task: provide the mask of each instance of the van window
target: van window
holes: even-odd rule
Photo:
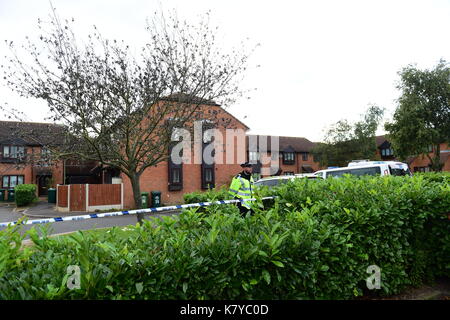
[[[381,170],[379,166],[375,167],[370,167],[358,168],[352,169],[352,168],[334,171],[327,172],[327,176],[338,177],[339,177],[345,174],[350,174],[358,176],[369,175],[379,175],[381,174]]]
[[[398,168],[393,168],[390,166],[389,165],[390,174],[394,176],[403,176],[408,175],[408,176],[412,175],[409,169],[410,168],[402,168],[396,167]]]
[[[322,172],[316,172],[315,175],[317,177],[323,178],[324,173]]]

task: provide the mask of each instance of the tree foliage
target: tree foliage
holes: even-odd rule
[[[227,52],[220,47],[216,39],[216,30],[210,26],[208,13],[198,24],[192,25],[177,18],[176,12],[168,16],[157,13],[147,23],[148,37],[144,46],[135,52],[125,41],[105,39],[94,25],[93,32],[82,43],[73,30],[74,19],[62,21],[53,8],[49,23],[39,20],[40,37],[35,43],[30,40],[23,47],[25,54],[21,55],[11,41],[10,45],[12,54],[4,68],[5,79],[10,88],[25,97],[45,100],[50,108],[51,120],[65,126],[67,135],[64,145],[53,151],[59,155],[84,160],[97,160],[103,165],[119,169],[131,179],[136,207],[141,208],[139,179],[143,171],[167,159],[173,129],[192,125],[195,120],[206,119],[218,126],[227,126],[226,120],[217,111],[205,114],[202,105],[219,103],[226,107],[244,92],[238,88],[247,64],[249,54],[242,43],[240,49]],[[30,56],[34,63],[25,63]]]
[[[374,159],[376,152],[376,144],[375,137],[376,131],[384,113],[383,109],[374,105],[369,107],[361,120],[353,124],[350,123],[346,120],[341,120],[330,126],[326,132],[324,143],[320,143],[311,151],[316,161],[319,161],[322,166],[346,166],[351,160],[358,159]]]
[[[385,128],[389,132],[390,140],[397,156],[404,159],[410,156],[416,156],[424,153],[429,159],[433,170],[438,171],[442,169],[443,164],[440,163],[440,144],[450,141],[450,69],[448,64],[445,60],[441,60],[434,69],[428,70],[429,69],[421,70],[414,66],[410,65],[402,69],[399,73],[401,79],[398,87],[401,91],[401,95],[398,101],[398,106],[394,114],[393,121],[386,124]],[[433,156],[428,153],[428,149],[432,145],[435,151]]]

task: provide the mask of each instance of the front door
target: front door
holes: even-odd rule
[[[39,175],[41,176],[37,176],[38,190],[39,197],[40,196],[47,196],[48,194],[48,190],[50,181],[52,177],[51,175]]]

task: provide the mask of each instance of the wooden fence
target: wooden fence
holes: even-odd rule
[[[57,210],[62,212],[77,211],[82,211],[93,212],[97,210],[123,209],[123,184],[73,184],[69,185],[57,185]]]

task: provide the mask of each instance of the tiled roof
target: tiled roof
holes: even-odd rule
[[[211,100],[204,99],[196,96],[191,96],[187,94],[183,93],[175,93],[168,96],[159,99],[165,101],[169,101],[183,103],[185,102],[203,104],[208,105],[221,106],[215,102]]]
[[[305,138],[299,137],[273,136],[279,138],[279,151],[310,152],[311,150],[316,144]],[[246,140],[247,138],[247,150],[255,150],[256,146],[250,144],[250,142],[259,140],[260,135],[247,135]],[[267,136],[267,149],[270,150],[271,146],[271,136]],[[250,136],[258,138],[256,139],[249,139]]]
[[[386,140],[387,142],[387,138],[386,135],[380,135],[382,136],[378,136],[374,137],[376,138],[376,143],[377,147],[381,146]]]
[[[0,143],[4,144],[8,143],[15,144],[20,144],[33,146],[53,144],[57,144],[61,143],[64,137],[64,126],[50,123],[23,122],[15,121],[0,121]]]

